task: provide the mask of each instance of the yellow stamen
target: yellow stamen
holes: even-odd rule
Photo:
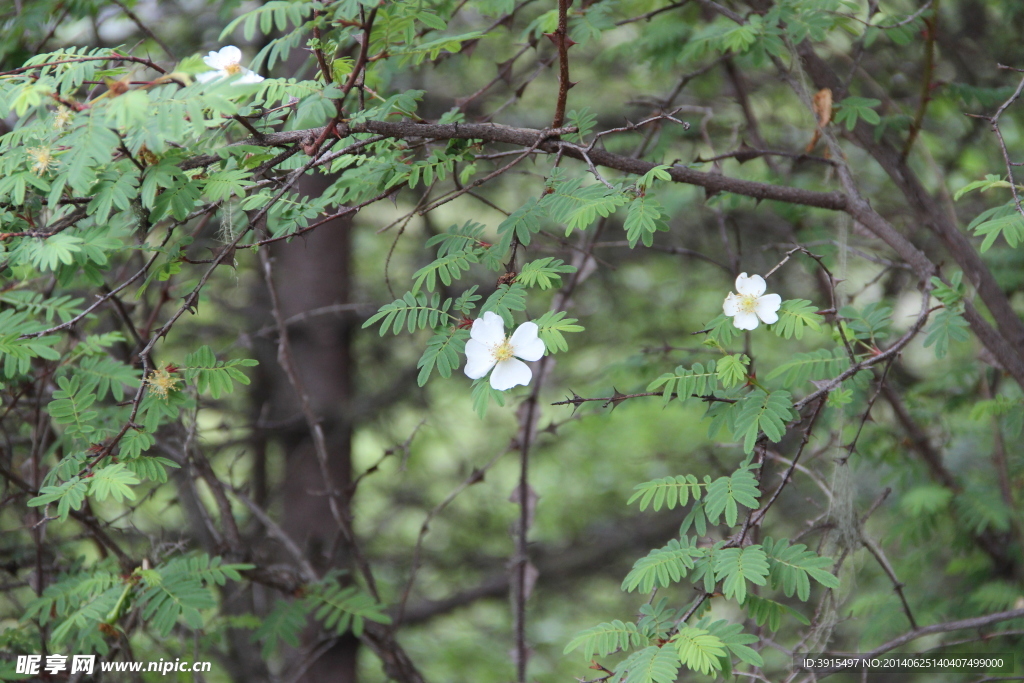
[[[46,173],[56,162],[54,157],[49,147],[40,147],[36,148],[31,148],[27,149],[27,153],[34,161],[32,167],[32,171],[40,176]]]
[[[240,64],[236,63],[232,63],[225,66],[223,70],[229,74],[229,75],[233,75],[241,72],[242,68]]]
[[[68,107],[60,106],[54,115],[53,124],[55,129],[59,130],[63,129],[70,121],[72,117],[72,112]]]
[[[739,311],[743,313],[755,313],[757,304],[759,297],[752,295],[739,294],[737,297]]]
[[[506,361],[514,357],[512,345],[509,340],[505,340],[494,348],[492,352],[497,362]]]
[[[182,379],[173,377],[169,371],[165,368],[152,372],[147,380],[150,390],[156,395],[166,399],[170,391],[176,390]]]

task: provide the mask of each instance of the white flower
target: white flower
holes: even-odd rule
[[[781,297],[777,294],[765,294],[766,284],[765,279],[756,274],[750,277],[744,272],[737,277],[735,286],[738,293],[730,293],[724,301],[723,310],[725,315],[733,318],[733,323],[736,328],[747,330],[754,330],[758,325],[758,319],[766,324],[772,324],[778,321],[778,311],[781,305]]]
[[[33,161],[32,170],[37,176],[42,176],[55,166],[57,162],[51,149],[46,146],[35,148],[27,148],[27,153]]]
[[[230,45],[224,47],[218,52],[211,51],[203,60],[210,67],[216,70],[199,74],[195,77],[201,82],[207,82],[219,78],[225,78],[240,73],[244,75],[234,83],[241,84],[251,84],[261,82],[264,78],[241,65],[242,54],[239,48]]]
[[[482,378],[493,368],[490,378],[490,385],[494,390],[504,391],[519,385],[528,385],[532,378],[532,373],[529,367],[519,359],[537,362],[545,353],[545,346],[538,336],[538,326],[532,322],[522,323],[509,338],[505,338],[503,318],[492,312],[486,312],[474,322],[471,331],[471,339],[467,341],[465,351],[467,358],[465,374],[472,379]]]

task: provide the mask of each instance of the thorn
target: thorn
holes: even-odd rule
[[[762,156],[762,153],[748,146],[744,139],[741,144],[734,158],[741,164],[751,160]]]

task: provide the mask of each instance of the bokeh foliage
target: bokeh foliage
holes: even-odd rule
[[[794,651],[870,651],[924,625],[937,628],[898,649],[988,653],[1020,650],[1024,611],[1022,407],[1024,215],[1012,176],[1021,146],[1018,79],[1024,11],[1013,2],[824,0],[374,3],[363,0],[120,4],[23,0],[4,14],[0,42],[0,323],[4,585],[0,645],[8,654],[72,651],[139,660],[181,657],[216,661],[210,680],[288,680],[347,632],[360,638],[358,676],[366,680],[558,680],[673,681],[742,674],[786,680]],[[347,316],[364,328],[345,342],[354,394],[344,406],[303,405],[279,424],[265,418],[261,383],[276,381],[302,395],[286,330],[313,316]],[[326,556],[283,528],[298,430],[329,472],[319,425],[335,412],[354,415],[344,484],[325,478],[306,494],[329,498],[341,553]],[[347,300],[286,322],[269,284],[302,276],[274,266],[274,256],[324,230],[349,230]],[[504,393],[462,375],[471,321],[489,310],[512,326],[535,320],[547,351],[529,385]],[[738,273],[761,273],[783,300],[779,322],[744,334],[721,311]],[[201,81],[203,52],[240,44],[264,82]],[[5,657],[0,677],[21,679]]]

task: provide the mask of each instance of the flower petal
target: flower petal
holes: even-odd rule
[[[490,347],[474,339],[469,339],[466,344],[465,350],[467,362],[464,371],[467,376],[472,379],[478,379],[485,376],[495,364],[495,359]]]
[[[220,71],[210,71],[195,75],[196,80],[203,83],[211,81],[220,77],[227,76],[226,72]]]
[[[512,388],[518,385],[528,385],[532,378],[532,372],[526,364],[516,358],[512,358],[497,363],[490,377],[490,384],[493,389],[500,391],[504,391]]]
[[[779,316],[777,312],[781,306],[781,296],[777,294],[773,293],[759,297],[755,305],[755,313],[765,324],[772,324],[778,321]]]
[[[761,276],[756,274],[748,277],[746,273],[741,273],[737,278],[735,283],[737,292],[742,295],[751,295],[759,297],[766,291],[766,282]]]
[[[754,330],[758,325],[758,318],[754,313],[744,312],[738,312],[733,318],[733,323],[736,328],[746,330]]]
[[[538,338],[538,326],[532,322],[527,322],[520,325],[515,331],[510,339],[513,355],[527,361],[537,361],[543,356],[546,348],[544,342]]]
[[[485,313],[473,323],[471,330],[471,338],[489,346],[500,344],[505,341],[504,326],[504,320],[498,315],[490,311]]]
[[[731,317],[737,315],[740,311],[740,297],[734,293],[730,293],[726,298],[723,304],[723,311],[725,315]]]
[[[218,70],[223,69],[225,65],[220,58],[219,53],[211,51],[207,56],[203,57],[204,63],[211,68]]]
[[[243,76],[236,81],[236,84],[253,84],[258,83],[264,80],[265,78],[248,69],[243,68],[242,70]]]
[[[229,45],[221,48],[219,52],[219,57],[225,65],[233,64],[236,65],[240,64],[242,59],[242,52],[237,46]]]

